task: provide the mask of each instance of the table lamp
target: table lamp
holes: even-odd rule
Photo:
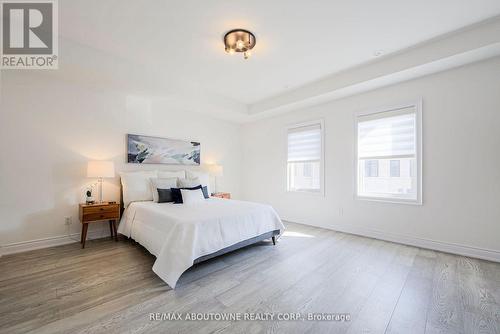
[[[89,161],[87,167],[87,177],[98,178],[99,183],[100,187],[99,194],[99,203],[103,202],[102,200],[103,178],[111,178],[115,177],[114,165],[113,161]]]
[[[214,176],[214,193],[217,193],[217,177],[223,176],[223,167],[220,165],[216,164],[212,164],[208,166],[208,170],[211,175]]]

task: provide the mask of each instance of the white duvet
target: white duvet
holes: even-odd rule
[[[161,278],[173,288],[183,272],[193,265],[194,260],[240,242],[274,230],[284,231],[284,226],[276,212],[271,206],[249,202],[211,198],[192,205],[167,203],[143,202],[133,202],[127,208],[121,220],[118,232],[137,241],[157,257],[152,269]]]

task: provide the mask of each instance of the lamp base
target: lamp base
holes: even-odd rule
[[[99,194],[99,201],[98,203],[102,204],[103,202],[103,195],[102,197],[103,189],[103,178],[99,178],[100,189]]]

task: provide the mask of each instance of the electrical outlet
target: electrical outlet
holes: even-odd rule
[[[69,226],[70,225],[72,224],[72,218],[70,217],[65,217],[65,225]]]

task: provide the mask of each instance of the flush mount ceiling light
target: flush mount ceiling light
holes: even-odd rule
[[[224,36],[225,51],[230,54],[234,54],[236,52],[243,52],[244,59],[248,59],[251,54],[251,50],[252,50],[256,43],[256,39],[254,34],[249,31],[241,29],[235,29],[226,33]]]

